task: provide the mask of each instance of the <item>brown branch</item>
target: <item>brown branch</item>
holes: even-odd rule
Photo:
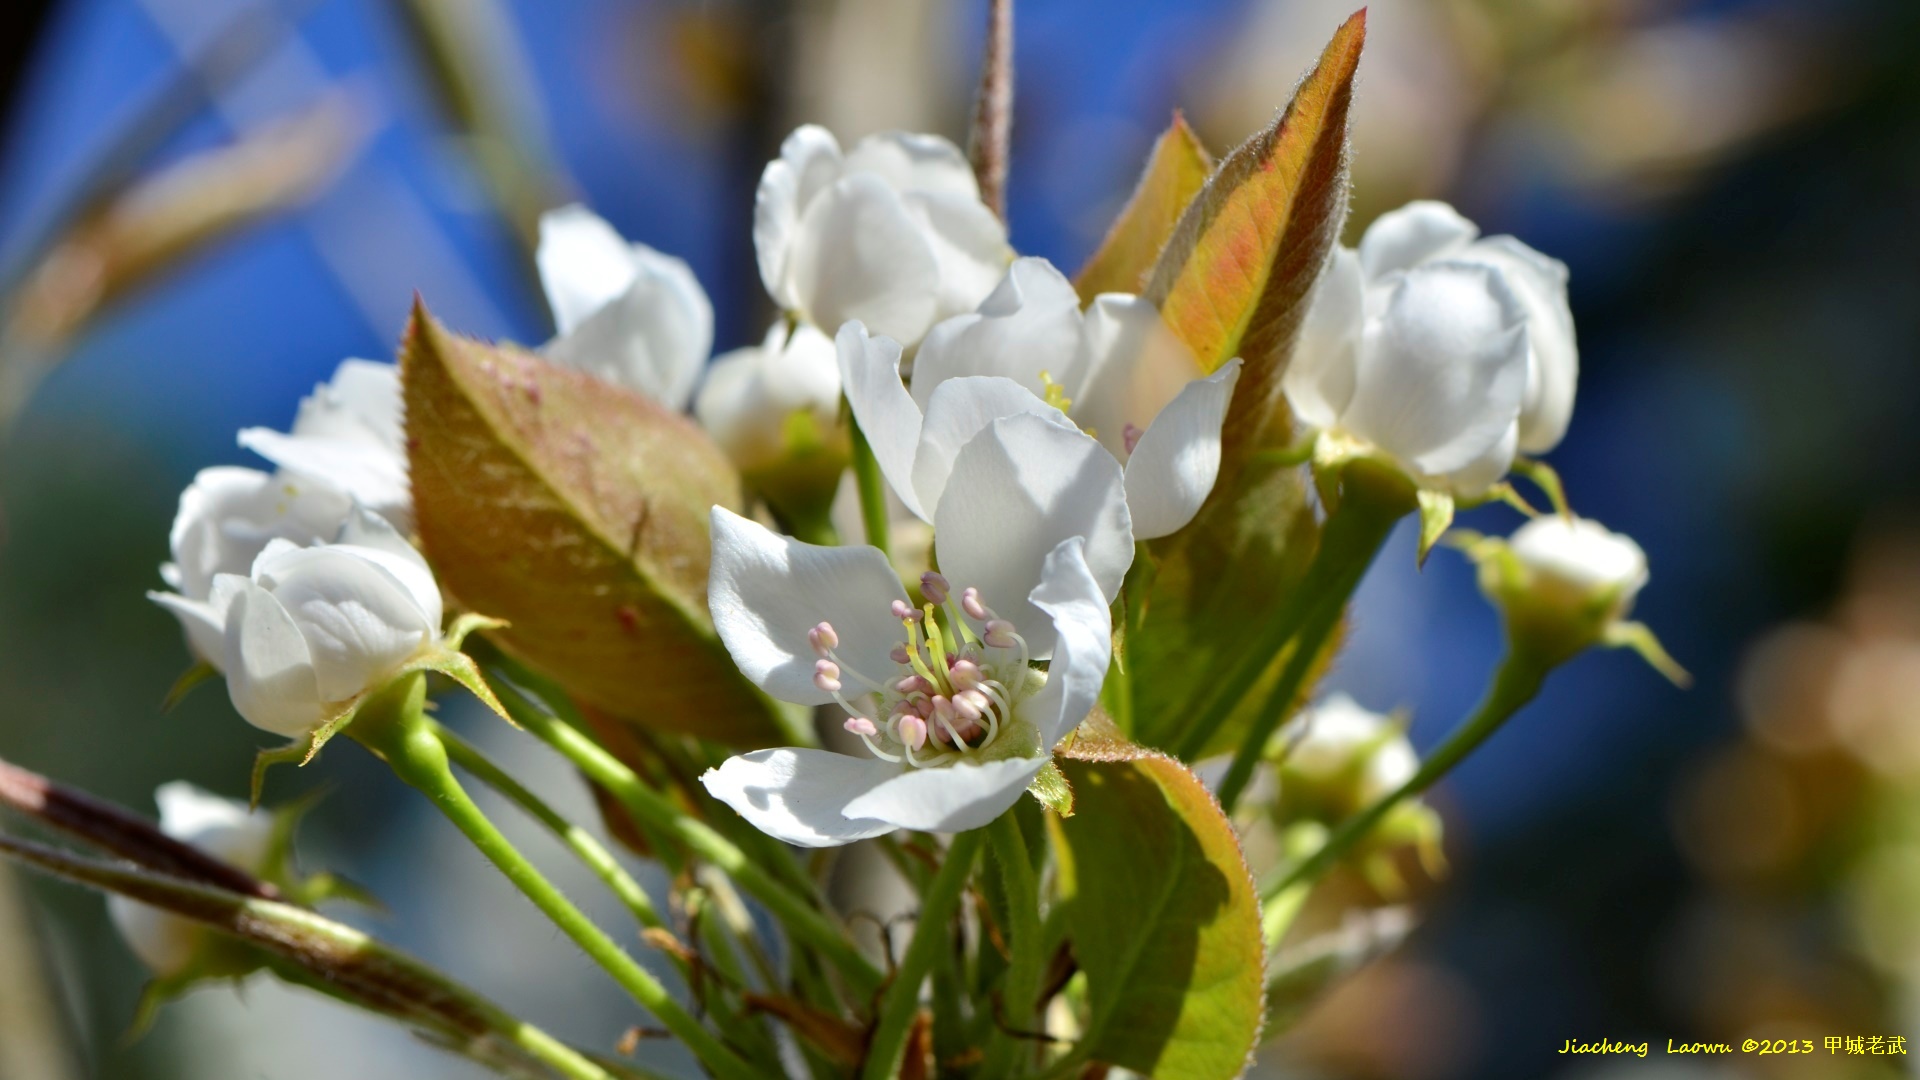
[[[1006,218],[1005,193],[1008,172],[1013,114],[1013,0],[989,0],[988,26],[970,141],[969,154],[984,204],[1004,222]]]
[[[280,899],[279,889],[192,846],[166,835],[155,824],[121,807],[0,759],[0,804],[154,872],[261,899]]]

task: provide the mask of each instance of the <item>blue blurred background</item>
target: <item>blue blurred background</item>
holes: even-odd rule
[[[1917,1034],[1907,978],[1920,964],[1859,927],[1855,862],[1912,787],[1910,772],[1874,768],[1873,742],[1797,744],[1754,727],[1749,650],[1783,620],[1824,620],[1910,563],[1856,554],[1909,527],[1920,481],[1920,7],[1909,0],[1387,0],[1372,4],[1356,114],[1353,241],[1370,217],[1413,197],[1436,197],[1569,263],[1583,362],[1579,408],[1555,463],[1581,511],[1640,539],[1654,571],[1638,611],[1698,680],[1682,694],[1624,653],[1583,657],[1441,790],[1455,873],[1421,897],[1426,921],[1407,948],[1334,997],[1263,1065],[1268,1075],[1527,1078],[1599,1073],[1556,1052],[1568,1040]],[[551,332],[527,269],[529,225],[541,207],[582,199],[631,237],[688,258],[716,303],[717,351],[758,339],[768,313],[751,257],[750,206],[759,168],[797,121],[826,122],[844,139],[892,126],[962,135],[984,16],[975,0],[498,0],[69,0],[13,5],[0,86],[0,282],[8,298],[0,471],[0,755],[146,809],[155,784],[180,776],[235,794],[260,739],[212,692],[163,717],[156,705],[186,660],[169,617],[148,603],[177,494],[199,467],[239,461],[238,428],[289,423],[297,400],[346,356],[389,357],[415,295],[468,334],[535,342]],[[1350,0],[1030,0],[1020,6],[1010,225],[1015,246],[1073,269],[1093,249],[1176,107],[1219,154],[1267,120],[1343,16]],[[195,994],[138,1043],[122,1040],[140,978],[88,895],[15,876],[12,929],[23,985],[37,967],[57,1079],[472,1074],[368,1020],[265,986]],[[605,1044],[636,1018],[472,857],[354,753],[290,781],[334,790],[310,826],[306,856],[368,880],[393,908],[371,925],[573,1037]],[[1441,551],[1418,573],[1403,535],[1364,585],[1337,683],[1373,708],[1411,707],[1416,743],[1430,746],[1472,705],[1499,651],[1498,628],[1462,560]],[[1724,1060],[1713,1075],[1902,1076],[1901,1061],[1839,1058],[1791,1064]],[[1761,831],[1787,828],[1793,843],[1727,862]],[[234,221],[226,186],[234,175],[262,195]],[[1464,523],[1505,532],[1516,515],[1491,508]]]

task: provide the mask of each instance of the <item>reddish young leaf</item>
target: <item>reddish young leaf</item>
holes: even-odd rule
[[[1215,164],[1181,114],[1176,112],[1169,128],[1158,139],[1132,195],[1097,250],[1078,273],[1074,283],[1084,305],[1103,292],[1138,293],[1143,287],[1146,277],[1188,206],[1203,188]]]

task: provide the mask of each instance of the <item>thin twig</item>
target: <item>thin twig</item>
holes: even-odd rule
[[[1008,172],[1013,114],[1014,59],[1013,54],[1013,0],[989,0],[988,24],[970,142],[969,154],[984,204],[1003,222],[1006,218],[1005,193]]]

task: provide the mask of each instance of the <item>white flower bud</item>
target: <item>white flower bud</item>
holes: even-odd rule
[[[1645,553],[1635,541],[1588,519],[1553,514],[1533,519],[1522,526],[1507,540],[1508,548],[1528,575],[1528,587],[1537,599],[1555,599],[1573,605],[1586,605],[1598,599],[1604,600],[1609,621],[1626,617],[1649,574]]]
[[[1295,721],[1301,733],[1285,759],[1282,781],[1312,786],[1319,795],[1350,813],[1373,802],[1404,784],[1418,770],[1418,758],[1401,728],[1391,717],[1366,710],[1345,693],[1334,693],[1307,710]]]
[[[223,574],[214,589],[231,591],[224,636],[224,664],[232,703],[245,719],[261,729],[296,738],[309,734],[353,700],[380,685],[410,659],[439,640],[443,601],[426,561],[382,519],[363,510],[348,522],[337,543],[305,548],[280,539],[270,542],[253,564],[249,578]]]
[[[250,812],[246,804],[222,798],[182,781],[162,785],[155,793],[162,831],[244,871],[262,873],[273,836],[273,816],[265,811]],[[108,897],[109,917],[131,949],[156,976],[164,978],[180,974],[191,965],[205,933],[197,923],[117,895]]]
[[[761,276],[770,296],[784,309],[831,333],[851,319],[910,348],[938,320],[972,310],[995,286],[1011,259],[1003,224],[983,204],[970,166],[956,145],[938,136],[894,132],[868,136],[845,153],[827,130],[809,124],[794,131],[783,144],[780,157],[766,166],[756,195],[754,233]]]

